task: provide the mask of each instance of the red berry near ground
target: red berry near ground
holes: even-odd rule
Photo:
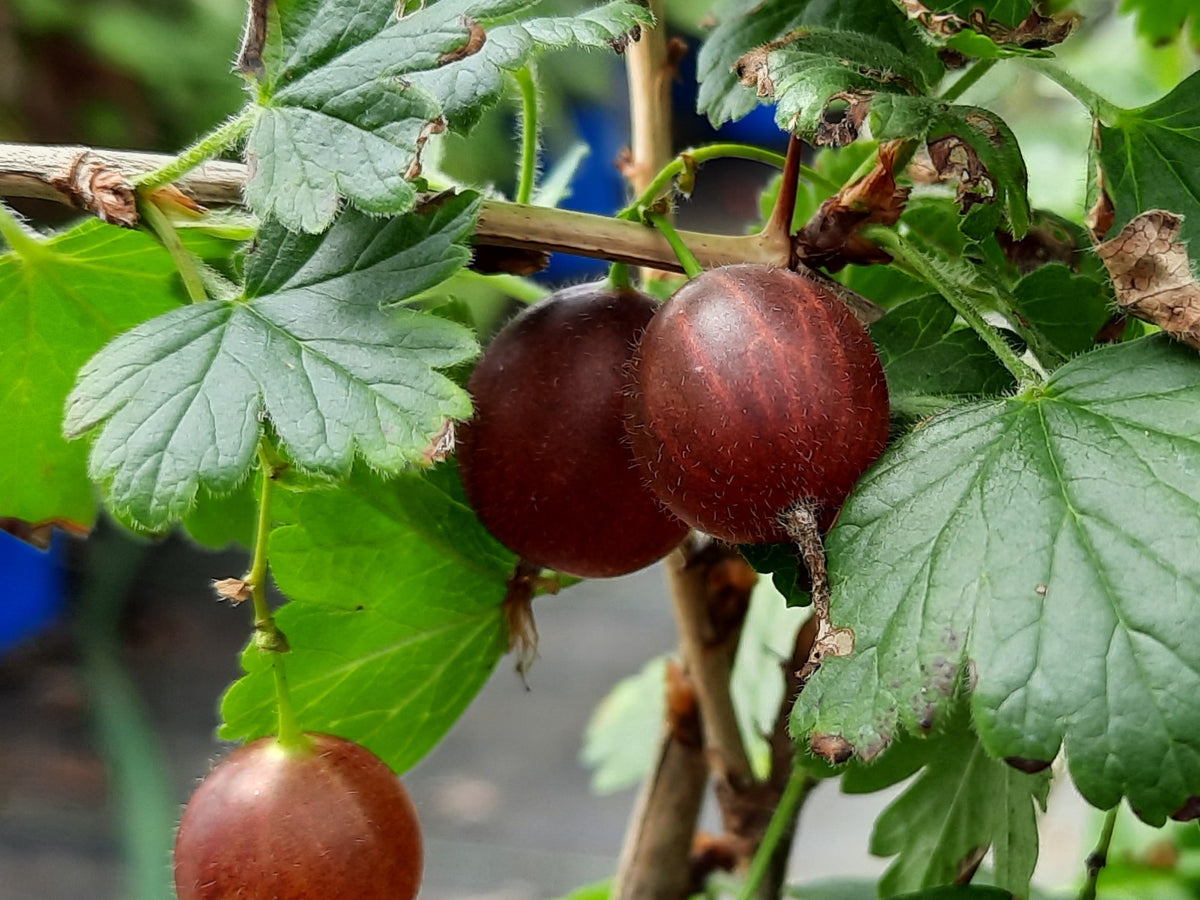
[[[423,865],[422,839],[416,811],[402,783],[382,760],[360,745],[329,735],[309,734],[307,749],[285,749],[273,738],[260,739],[234,751],[203,780],[184,810],[175,845],[175,882],[179,900],[296,900],[343,897],[358,900],[411,900],[419,890]]]
[[[665,305],[644,334],[637,355],[627,423],[635,453],[653,491],[681,520],[729,542],[789,541],[778,516],[798,501],[814,502],[826,528],[858,478],[885,448],[889,425],[888,394],[880,361],[865,329],[828,288],[793,271],[740,264],[708,271],[684,285]]]
[[[629,364],[638,338],[659,307],[652,298],[632,290],[614,290],[603,284],[589,284],[558,291],[521,313],[492,340],[468,383],[476,409],[473,417],[459,429],[456,447],[466,495],[484,524],[505,546],[534,564],[585,577],[615,576],[637,570],[658,560],[682,540],[688,529],[656,501],[637,469],[625,434],[623,416]]]

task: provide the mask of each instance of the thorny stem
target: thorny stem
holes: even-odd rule
[[[976,62],[962,75],[942,92],[938,99],[946,103],[950,103],[956,100],[986,75],[994,66],[997,61],[996,59],[983,59]]]
[[[790,136],[778,195],[770,217],[765,226],[764,231],[770,234],[779,235],[790,243],[792,226],[796,203],[799,177],[802,168],[801,161],[804,143],[793,132]]]
[[[234,117],[228,120],[185,150],[172,160],[159,168],[137,177],[134,182],[141,192],[146,193],[175,181],[185,174],[239,141],[250,129],[257,113],[257,107],[251,104]]]
[[[539,131],[539,119],[537,89],[531,69],[523,66],[514,73],[521,97],[522,134],[521,151],[521,161],[517,191],[515,197],[516,202],[526,204],[531,203],[536,177]]]
[[[739,900],[753,900],[759,893],[759,889],[767,877],[780,844],[794,833],[795,819],[805,799],[817,783],[797,757],[794,763],[788,782],[754,856],[739,896]]]
[[[1085,881],[1078,896],[1078,900],[1096,900],[1098,876],[1107,863],[1107,859],[1112,840],[1119,808],[1115,805],[1105,816],[1099,839],[1095,848],[1086,859],[1087,872]]]
[[[674,271],[683,270],[662,234],[637,222],[567,210],[484,199],[475,235],[477,241],[498,246],[561,252]],[[73,195],[57,183],[57,176],[71,167],[82,154],[102,160],[130,177],[172,161],[164,155],[118,151],[92,151],[73,147],[0,143],[0,196],[32,197],[71,204]],[[783,266],[789,263],[790,245],[765,235],[725,235],[696,232],[680,232],[705,267],[744,262]],[[223,161],[211,161],[179,182],[200,203],[217,205],[241,202],[241,187],[247,176],[246,165]]]
[[[998,332],[985,319],[968,293],[928,260],[924,255],[909,244],[895,230],[879,227],[864,228],[864,236],[880,246],[937,290],[956,312],[979,336],[1022,387],[1042,382],[1042,377],[1019,357]]]
[[[139,197],[138,204],[139,215],[170,255],[181,277],[186,292],[192,303],[200,303],[209,300],[198,260],[183,244],[176,229],[170,219],[154,202],[152,198],[144,195]]]
[[[695,278],[704,271],[702,266],[684,242],[668,218],[661,213],[651,212],[646,217],[648,221],[660,230],[670,245],[688,277]]]
[[[307,743],[296,717],[287,682],[283,655],[288,649],[286,638],[276,625],[267,599],[268,549],[271,521],[271,503],[275,481],[280,471],[280,461],[264,439],[260,443],[258,452],[262,481],[252,562],[245,579],[250,589],[254,612],[255,643],[259,651],[270,654],[276,689],[278,718],[277,742],[286,749],[300,749]]]
[[[1123,111],[1120,107],[1108,100],[1064,70],[1043,60],[1032,58],[1022,59],[1026,66],[1055,82],[1091,111],[1093,115],[1106,124],[1111,125],[1118,121]]]

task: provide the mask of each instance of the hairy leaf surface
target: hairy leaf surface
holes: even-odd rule
[[[697,100],[697,110],[707,115],[714,126],[743,117],[759,103],[753,91],[738,84],[735,66],[743,55],[802,27],[814,28],[877,39],[899,50],[910,61],[907,66],[918,68],[930,84],[940,76],[942,67],[934,52],[919,36],[916,29],[896,7],[871,0],[733,0],[719,9],[717,26],[702,45],[697,63],[700,88]],[[836,65],[836,60],[831,54],[830,63]]]
[[[493,24],[481,20],[486,29],[486,39],[480,50],[462,59],[438,68],[411,74],[409,81],[427,90],[438,99],[449,126],[456,131],[467,131],[476,124],[485,107],[496,101],[504,88],[504,72],[519,69],[539,53],[571,47],[607,48],[639,25],[650,24],[650,17],[644,6],[623,0],[584,10],[574,15],[535,18],[519,22]]]
[[[398,302],[444,280],[465,263],[469,252],[459,244],[472,228],[478,208],[476,195],[464,194],[404,216],[381,220],[348,210],[329,231],[317,236],[292,233],[275,224],[266,225],[248,265],[245,297],[231,302],[209,301],[174,310],[119,336],[85,365],[67,401],[66,431],[74,437],[99,426],[90,454],[90,475],[106,486],[112,505],[144,528],[161,529],[188,511],[201,484],[216,495],[233,490],[248,473],[266,418],[291,461],[303,469],[346,475],[356,455],[380,470],[393,472],[421,458],[448,418],[468,416],[471,407],[464,391],[436,370],[468,359],[478,349],[468,329],[442,318],[382,304]]]
[[[489,535],[465,503],[454,467],[441,466],[427,473],[406,473],[389,482],[362,470],[336,488],[278,492],[270,549],[272,576],[291,600],[278,610],[276,621],[292,648],[283,660],[301,728],[338,734],[367,746],[400,773],[412,767],[450,728],[482,686],[508,645],[502,605],[515,558]],[[250,645],[242,656],[246,675],[229,689],[222,702],[223,738],[247,740],[273,732],[277,726],[274,678],[269,657]]]
[[[947,708],[965,670],[971,685],[974,724],[991,756],[1051,761],[1064,743],[1074,781],[1090,803],[1109,808],[1124,795],[1146,820],[1158,824],[1200,792],[1200,711],[1192,701],[1200,689],[1200,650],[1191,638],[1200,628],[1200,441],[1200,363],[1193,352],[1162,339],[1149,339],[1094,351],[1063,365],[1039,391],[946,412],[904,438],[861,481],[829,538],[834,623],[856,633],[853,655],[825,661],[799,698],[793,717],[793,733],[839,735],[864,757],[876,754],[903,730],[916,731]]]
[[[1189,244],[1191,257],[1196,258],[1200,235],[1200,71],[1191,75],[1158,101],[1138,109],[1120,111],[1115,122],[1099,127],[1097,158],[1105,176],[1105,183],[1115,209],[1114,235],[1137,214],[1153,209],[1165,209],[1185,217],[1179,238]]]
[[[35,522],[61,518],[88,527],[95,519],[95,491],[86,474],[86,447],[68,444],[62,434],[62,407],[78,371],[87,359],[117,334],[186,301],[169,254],[144,233],[124,230],[92,220],[21,252],[0,255],[0,409],[4,409],[5,425],[0,443],[0,514]]]
[[[1002,393],[1015,386],[1013,378],[975,332],[965,327],[954,328],[956,317],[954,311],[940,296],[934,295],[908,301],[893,309],[871,327],[871,335],[876,342],[891,394],[959,396],[976,396]]]

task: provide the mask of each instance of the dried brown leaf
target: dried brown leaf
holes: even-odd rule
[[[1015,45],[1031,49],[1041,48],[1060,43],[1070,35],[1080,20],[1077,14],[1067,12],[1047,17],[1033,9],[1027,18],[1014,27],[988,18],[982,9],[976,7],[966,19],[951,13],[936,13],[920,0],[901,0],[901,4],[908,16],[934,35],[941,38],[950,38],[967,29],[973,30],[990,38],[997,43]]]
[[[1096,250],[1112,277],[1118,305],[1122,311],[1160,327],[1172,337],[1196,349],[1200,349],[1200,285],[1193,274],[1185,245],[1177,240],[1183,216],[1164,210],[1151,210],[1132,219],[1116,237],[1099,245]]]
[[[826,200],[795,238],[797,256],[810,266],[819,265],[836,271],[848,263],[867,264],[889,262],[891,257],[875,245],[862,237],[858,230],[869,224],[893,225],[901,217],[910,189],[896,185],[894,170],[901,142],[890,142],[880,146],[875,167],[864,177],[843,187],[841,191]]]
[[[996,187],[986,166],[981,162],[975,149],[956,135],[948,135],[928,142],[929,157],[940,180],[957,179],[956,200],[963,206],[964,211],[977,202],[990,202],[995,199]],[[991,122],[979,115],[979,120],[986,123],[994,134],[995,129]],[[979,122],[968,122],[974,127],[979,128]]]
[[[212,585],[219,597],[236,604],[250,600],[252,595],[250,586],[244,578],[234,578],[230,577],[213,581]]]

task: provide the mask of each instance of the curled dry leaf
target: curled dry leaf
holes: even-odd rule
[[[1160,327],[1172,337],[1196,349],[1200,349],[1200,285],[1193,274],[1185,245],[1176,241],[1183,217],[1165,210],[1152,210],[1138,216],[1129,222],[1116,237],[1099,245],[1096,250],[1112,277],[1118,305],[1122,311]]]
[[[455,424],[453,420],[447,420],[441,431],[436,435],[424,452],[424,459],[429,466],[443,461],[453,454],[456,440]]]
[[[905,12],[933,35],[944,39],[953,37],[968,28],[990,38],[997,43],[1015,45],[1032,50],[1060,43],[1070,35],[1079,22],[1079,17],[1071,12],[1047,17],[1034,10],[1014,27],[989,18],[981,8],[975,8],[966,19],[951,13],[936,13],[920,0],[900,0]]]
[[[891,260],[888,254],[861,236],[859,229],[868,224],[893,225],[900,218],[909,194],[909,188],[897,186],[894,171],[897,155],[903,142],[896,141],[880,145],[876,166],[864,177],[845,186],[836,194],[825,201],[810,220],[795,237],[796,255],[809,266],[822,266],[835,271],[850,263],[862,264],[885,263]]]
[[[943,181],[953,179],[957,180],[956,201],[962,205],[964,211],[976,202],[990,202],[995,199],[996,187],[986,166],[981,162],[975,149],[969,144],[956,135],[947,135],[927,143],[929,158],[939,179]],[[979,128],[981,122],[994,130],[994,126],[980,115],[977,122],[969,122],[973,126]]]
[[[251,589],[246,579],[230,577],[213,581],[213,586],[218,596],[235,604],[241,603],[251,599]]]

